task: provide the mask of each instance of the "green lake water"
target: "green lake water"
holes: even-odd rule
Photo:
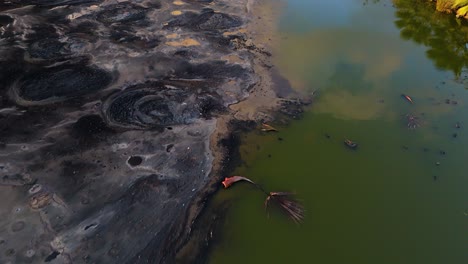
[[[284,215],[274,210],[267,216],[263,207],[264,195],[247,184],[239,183],[226,190],[219,189],[205,215],[228,201],[229,205],[219,236],[211,247],[207,262],[213,264],[241,263],[402,264],[468,264],[468,94],[466,83],[467,27],[451,16],[437,13],[424,1],[375,1],[341,0],[317,1],[288,0],[279,24],[282,40],[275,55],[279,69],[297,90],[307,93],[318,91],[314,101],[301,120],[293,121],[287,126],[278,126],[280,132],[267,134],[257,131],[242,136],[241,152],[243,163],[233,174],[247,176],[271,191],[294,191],[307,209],[304,224],[296,225]],[[406,114],[419,117],[419,127],[412,129],[407,128]],[[360,143],[357,150],[348,149],[342,142],[346,137]],[[411,95],[414,105],[402,98],[401,94]],[[458,121],[462,128],[454,127]]]

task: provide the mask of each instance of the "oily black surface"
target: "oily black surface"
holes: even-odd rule
[[[232,48],[231,40],[241,36],[222,34],[245,25],[245,2],[188,0],[181,7],[170,1],[139,0],[131,1],[76,0],[12,1],[0,4],[0,211],[0,263],[172,263],[178,247],[188,234],[190,208],[194,199],[200,195],[210,181],[213,159],[210,142],[219,115],[227,112],[227,106],[245,98],[256,81],[249,52]],[[234,63],[222,58],[229,55],[239,56],[241,63]],[[172,11],[182,11],[180,16],[173,15]]]
[[[97,68],[78,65],[72,65],[74,66],[47,68],[25,74],[23,77],[19,78],[12,88],[12,92],[17,94],[17,103],[21,104],[23,100],[25,104],[32,104],[54,102],[63,100],[99,90],[107,87],[112,82],[112,76],[107,72]]]

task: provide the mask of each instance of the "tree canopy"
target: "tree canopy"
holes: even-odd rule
[[[453,71],[458,77],[464,68],[468,66],[468,50],[467,46],[468,40],[468,26],[465,20],[452,15],[437,11],[435,5],[440,5],[440,3],[435,3],[425,0],[394,0],[397,20],[395,22],[396,26],[401,30],[401,37],[405,39],[410,40],[428,47],[427,56],[432,60],[438,68]],[[460,6],[462,1],[468,4],[468,0],[450,0],[454,5],[456,1]]]

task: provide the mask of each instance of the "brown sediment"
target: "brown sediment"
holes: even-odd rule
[[[194,39],[188,38],[189,39],[185,39],[178,41],[173,41],[167,42],[164,44],[171,46],[178,47],[182,47],[199,46],[200,44],[201,43]]]
[[[174,5],[178,5],[179,6],[184,5],[184,2],[180,1],[176,0],[178,1],[174,1],[173,3]]]
[[[247,38],[245,42],[239,44],[238,48],[248,50],[252,55],[252,60],[254,71],[259,79],[249,93],[248,97],[240,102],[229,105],[231,111],[226,115],[218,117],[216,128],[211,137],[210,144],[211,151],[215,152],[212,170],[215,174],[221,172],[224,165],[226,151],[225,147],[220,144],[221,140],[228,137],[233,131],[232,122],[241,121],[256,121],[254,122],[268,121],[273,119],[273,113],[278,110],[281,99],[278,98],[273,89],[274,84],[272,74],[269,67],[265,66],[272,63],[271,53],[275,47],[269,45],[261,44],[256,45],[255,43],[271,43],[277,38],[275,34],[276,30],[276,21],[278,14],[278,8],[281,2],[275,2],[264,0],[249,0],[246,5],[247,15],[251,20],[245,28],[240,29],[235,32],[224,32],[225,35],[245,33]],[[233,54],[226,56],[227,60],[234,62],[239,62],[240,58]],[[213,174],[211,184],[217,183],[223,176]]]
[[[272,60],[271,55],[274,51],[274,47],[271,43],[277,43],[276,22],[279,10],[279,2],[269,1],[248,1],[247,7],[252,20],[246,28],[247,40],[239,45],[250,50],[254,55],[253,59],[254,71],[259,77],[259,81],[252,90],[249,96],[246,100],[230,106],[230,109],[235,112],[235,118],[241,120],[268,120],[272,118],[269,113],[278,105],[278,98],[273,88],[274,85],[270,68],[272,65]]]

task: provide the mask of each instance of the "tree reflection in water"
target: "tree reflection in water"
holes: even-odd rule
[[[456,76],[459,77],[463,69],[468,66],[468,50],[467,46],[468,40],[468,29],[467,22],[463,19],[456,18],[454,14],[447,14],[436,11],[435,4],[426,0],[394,0],[393,2],[396,8],[396,15],[397,19],[395,22],[396,26],[401,30],[401,36],[403,39],[410,40],[428,47],[427,53],[427,57],[434,61],[435,65],[441,69],[453,71]]]

